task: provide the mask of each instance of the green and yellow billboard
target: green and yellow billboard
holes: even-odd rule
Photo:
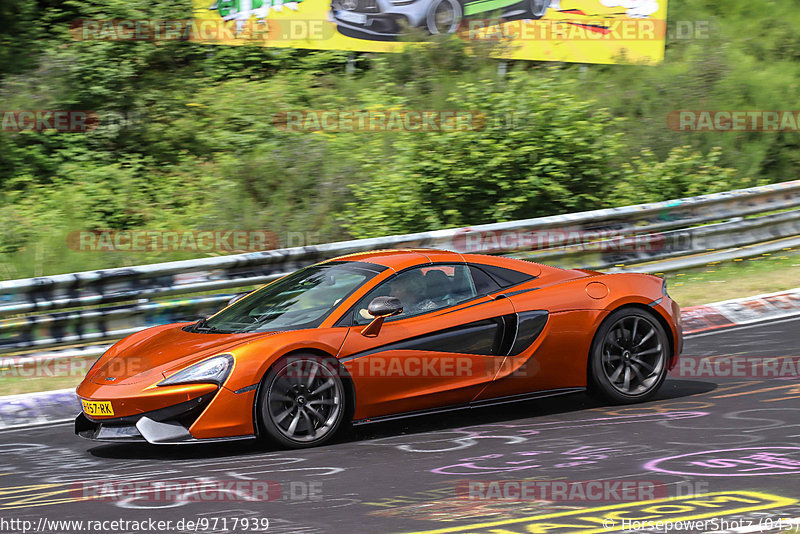
[[[193,0],[195,31],[202,41],[229,44],[257,41],[266,46],[380,52],[398,51],[409,41],[429,35],[452,33],[468,41],[502,43],[502,55],[511,59],[592,63],[657,63],[663,61],[666,30],[667,0],[293,0]]]

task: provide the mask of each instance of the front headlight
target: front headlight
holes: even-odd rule
[[[667,282],[666,278],[663,278],[662,285],[662,292],[663,296],[668,297],[669,297],[667,290]]]
[[[233,357],[229,354],[223,354],[205,360],[184,369],[174,374],[158,384],[158,386],[193,383],[213,383],[221,386],[227,377],[233,365]]]

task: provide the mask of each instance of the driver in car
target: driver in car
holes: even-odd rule
[[[390,295],[398,298],[403,306],[403,315],[413,315],[434,309],[437,307],[433,301],[425,296],[426,292],[426,286],[423,275],[419,270],[414,270],[403,274],[395,281],[391,283]]]
[[[426,292],[426,286],[423,275],[418,269],[400,274],[397,279],[390,283],[388,289],[388,296],[392,296],[399,299],[403,307],[403,312],[399,316],[413,316],[437,308],[435,302],[425,296]],[[359,311],[359,315],[366,320],[373,319],[365,307]]]

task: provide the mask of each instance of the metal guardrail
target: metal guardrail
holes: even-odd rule
[[[143,327],[196,318],[221,308],[231,296],[227,294],[163,301],[150,299],[245,287],[264,283],[309,264],[339,255],[385,248],[426,247],[479,253],[502,254],[565,267],[661,272],[705,264],[717,257],[749,254],[745,247],[755,244],[772,251],[795,244],[791,238],[800,235],[800,180],[772,185],[662,202],[470,227],[234,255],[0,282],[0,317],[27,315],[23,318],[0,320],[0,353],[80,344],[118,338]]]
[[[614,239],[599,240],[588,246],[562,246],[511,254],[515,257],[546,264],[557,264],[562,267],[601,269],[607,269],[619,266],[670,259],[709,251],[740,247],[800,235],[800,209],[746,219],[739,217],[724,222],[652,233],[639,233],[630,243],[626,250],[617,251]],[[702,265],[708,262],[701,259],[694,265]],[[624,244],[618,248],[626,248]]]
[[[161,302],[152,302],[145,299],[130,305],[38,315],[14,320],[8,320],[0,323],[0,352],[33,348],[40,349],[69,344],[120,338],[148,326],[180,321],[210,314],[226,305],[232,295],[212,295],[201,297]]]
[[[455,229],[341,242],[320,245],[130,267],[7,281],[0,282],[0,317],[36,311],[113,303],[128,300],[214,290],[262,283],[305,265],[339,255],[376,249],[416,246],[453,249],[469,249],[470,243],[481,236],[506,234],[510,232],[539,231],[557,228],[584,232],[610,230],[622,234],[636,235],[694,226],[708,222],[800,206],[800,180],[778,184],[690,198],[632,206]],[[520,249],[515,242],[505,246],[501,243],[489,253],[510,253]],[[548,246],[558,246],[558,242],[551,242]]]

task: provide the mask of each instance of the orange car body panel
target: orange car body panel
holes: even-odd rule
[[[563,388],[586,387],[588,354],[594,334],[608,313],[626,304],[649,308],[660,317],[673,343],[670,367],[674,366],[681,349],[680,311],[676,303],[662,293],[662,279],[642,274],[603,274],[590,271],[564,270],[515,259],[419,249],[378,251],[350,255],[328,261],[354,261],[378,264],[387,268],[338,304],[336,308],[316,329],[242,334],[204,334],[185,331],[188,322],[145,329],[118,342],[104,354],[76,390],[81,399],[111,401],[115,416],[88,418],[95,422],[134,417],[184,402],[213,397],[188,429],[196,440],[255,435],[254,406],[258,398],[258,385],[272,363],[291,352],[310,351],[338,358],[353,382],[355,420],[462,405],[472,402]],[[534,279],[453,307],[385,323],[377,337],[361,336],[362,326],[342,325],[343,317],[369,290],[402,270],[426,263],[465,263],[503,267],[530,274]],[[506,356],[392,348],[392,344],[473,322],[477,323],[530,310],[542,310],[548,313],[542,332],[519,354]],[[212,384],[157,385],[165,378],[194,363],[218,354],[232,354],[235,365],[223,387]]]
[[[350,374],[358,384],[356,408],[354,418],[358,420],[395,413],[410,412],[466,403],[473,399],[495,376],[497,356],[458,354],[442,351],[388,350],[354,358],[354,355],[423,335],[431,331],[431,318],[427,314],[395,322],[385,323],[376,339],[362,336],[359,327],[352,327],[338,356]],[[508,299],[495,300],[485,297],[462,305],[435,315],[436,330],[443,330],[471,322],[513,313],[513,307]]]

